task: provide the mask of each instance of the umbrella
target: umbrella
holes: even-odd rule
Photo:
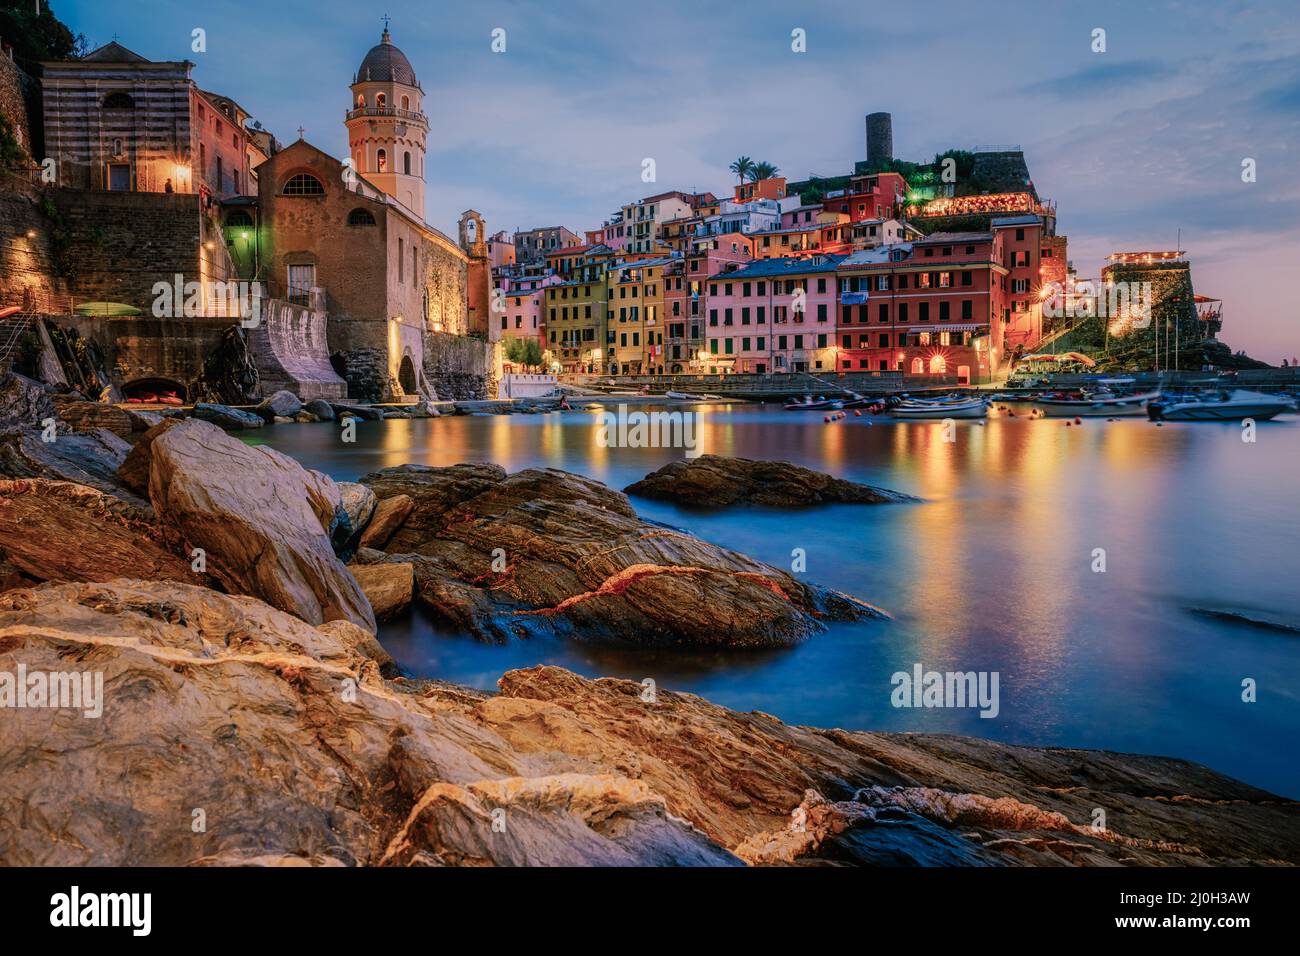
[[[89,316],[137,316],[143,314],[140,309],[127,304],[108,302],[89,302],[78,306],[76,310],[79,314]]]

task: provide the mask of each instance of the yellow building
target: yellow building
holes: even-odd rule
[[[665,367],[665,313],[664,308],[665,272],[678,261],[674,256],[620,263],[609,270],[605,368],[609,373],[618,375],[663,374]]]

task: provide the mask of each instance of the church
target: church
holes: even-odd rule
[[[234,241],[243,262],[252,254],[256,276],[266,283],[272,297],[319,304],[327,312],[330,360],[353,397],[376,400],[433,394],[428,381],[437,374],[435,358],[425,350],[432,336],[486,333],[490,274],[482,219],[471,210],[462,217],[459,242],[424,222],[427,119],[422,109],[423,91],[410,63],[385,29],[354,74],[346,120],[350,157],[344,162],[300,138],[257,167],[256,231]],[[235,204],[226,213],[226,234],[234,235],[251,210]]]
[[[428,120],[423,110],[423,91],[413,68],[386,28],[353,73],[345,111],[348,152],[341,158],[309,142],[300,128],[297,140],[284,147],[231,97],[198,88],[190,61],[152,62],[114,41],[77,60],[43,63],[42,98],[48,154],[57,169],[56,191],[78,212],[78,229],[94,234],[132,229],[141,242],[114,242],[121,250],[91,291],[84,273],[68,280],[74,297],[104,299],[147,310],[154,282],[171,282],[173,271],[212,287],[235,279],[259,283],[272,321],[250,334],[250,346],[277,370],[263,379],[293,387],[296,366],[327,378],[354,399],[375,401],[483,397],[495,363],[487,340],[490,270],[483,220],[473,209],[463,213],[455,240],[425,221]],[[154,369],[158,377],[184,379],[178,370]],[[99,222],[110,198],[113,223]]]

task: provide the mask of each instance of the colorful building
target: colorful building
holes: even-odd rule
[[[707,282],[705,330],[710,371],[718,374],[733,373],[828,372],[834,370],[837,287],[836,268],[842,257],[813,256],[805,258],[768,259],[710,276]]]
[[[988,381],[1005,354],[1004,337],[1010,269],[1005,265],[1004,230],[978,233],[939,233],[921,240],[857,252],[839,263],[838,371],[900,371],[913,376],[951,376],[962,384]]]

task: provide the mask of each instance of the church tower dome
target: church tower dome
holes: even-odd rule
[[[357,172],[423,219],[425,204],[425,185],[424,170],[428,122],[422,110],[422,91],[409,60],[393,43],[386,25],[379,43],[367,52],[353,79],[351,105],[346,115],[350,154]]]

